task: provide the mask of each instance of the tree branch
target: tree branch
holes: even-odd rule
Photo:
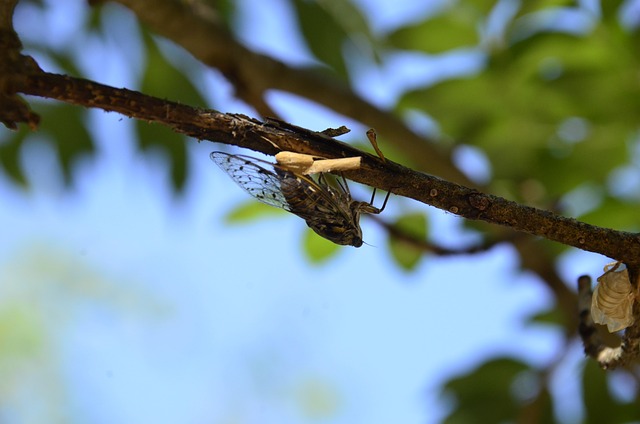
[[[547,211],[523,205],[407,168],[390,160],[385,161],[326,135],[277,121],[260,122],[249,117],[196,108],[152,97],[130,90],[113,88],[86,80],[42,72],[5,78],[5,88],[10,91],[52,98],[88,107],[96,107],[121,113],[127,116],[167,125],[175,131],[197,138],[235,145],[272,155],[280,151],[290,151],[328,158],[359,156],[363,157],[361,170],[345,172],[346,177],[355,181],[392,192],[438,208],[468,219],[479,220],[507,227],[585,250],[602,254],[630,265],[637,265],[640,261],[640,235],[598,227]]]
[[[34,61],[27,57],[21,55],[20,51],[22,47],[21,43],[13,28],[12,18],[17,0],[4,0],[0,2],[0,76],[5,75],[12,75],[36,71],[38,68]],[[14,94],[9,94],[8,89],[3,86],[3,80],[0,79],[0,109],[1,113],[0,120],[4,125],[11,129],[17,129],[17,123],[27,123],[32,129],[36,128],[39,120],[36,114],[32,113],[29,107],[24,101]]]
[[[254,52],[242,45],[226,30],[214,11],[204,8],[201,2],[185,2],[174,0],[116,0],[134,12],[138,18],[156,32],[181,46],[204,64],[221,71],[234,86],[238,95],[266,116],[263,106],[264,92],[269,89],[286,91],[314,101],[344,115],[375,128],[398,149],[410,157],[417,168],[476,189],[482,189],[467,178],[452,162],[449,152],[441,144],[417,135],[390,111],[382,110],[365,101],[342,82],[331,78],[326,71],[290,67],[282,62]],[[540,249],[539,245],[526,238],[513,238],[513,245],[520,254],[523,269],[530,269],[542,278],[555,295],[567,319],[567,332],[575,329],[575,294],[567,288],[555,269],[552,256]],[[488,229],[494,239],[510,238],[499,226]]]
[[[470,186],[475,186],[450,160],[448,153],[433,141],[418,135],[410,129],[397,117],[390,112],[376,107],[356,94],[345,84],[327,76],[326,72],[307,68],[294,68],[282,62],[250,50],[237,41],[224,27],[214,11],[205,8],[200,4],[196,8],[189,2],[174,0],[115,0],[134,12],[140,21],[145,23],[157,33],[177,43],[203,63],[221,72],[235,87],[240,98],[262,98],[265,91],[273,89],[292,93],[317,102],[339,113],[376,128],[381,134],[393,140],[394,145],[412,158],[417,166],[443,178]],[[418,145],[422,155],[414,155]]]

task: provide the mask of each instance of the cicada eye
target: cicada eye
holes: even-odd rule
[[[597,279],[598,283],[592,295],[591,314],[594,321],[599,324],[607,325],[609,332],[619,331],[632,325],[634,321],[633,312],[633,305],[635,301],[635,297],[626,266],[620,262],[616,262],[605,265],[604,269],[605,273]]]

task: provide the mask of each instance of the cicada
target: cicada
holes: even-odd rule
[[[355,201],[351,197],[346,181],[331,185],[323,173],[316,178],[301,174],[276,164],[245,155],[235,155],[222,152],[212,152],[210,158],[223,170],[244,190],[263,203],[284,209],[304,219],[308,226],[319,235],[337,244],[359,247],[363,244],[362,233],[359,223],[360,214],[379,214],[384,208],[388,199],[388,194],[381,208],[373,206],[374,192],[370,202]]]
[[[632,325],[634,321],[633,312],[633,305],[635,301],[635,294],[629,278],[628,271],[625,264],[621,262],[613,262],[604,267],[605,273],[597,279],[598,283],[592,295],[591,314],[594,321],[599,324],[607,325],[609,332],[619,331]]]

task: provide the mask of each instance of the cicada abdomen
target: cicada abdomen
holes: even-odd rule
[[[613,262],[604,267],[605,273],[597,279],[598,283],[593,293],[591,308],[591,314],[594,322],[607,326],[609,332],[614,332],[619,331],[632,325],[634,321],[633,312],[633,306],[636,297],[631,283],[626,265],[621,262]]]

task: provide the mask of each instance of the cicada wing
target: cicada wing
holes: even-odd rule
[[[282,191],[280,177],[275,171],[273,164],[253,157],[241,155],[235,155],[222,152],[212,152],[210,155],[211,159],[237,183],[240,187],[252,196],[263,203],[290,211],[290,206]]]
[[[243,189],[261,202],[284,209],[304,219],[309,227],[323,237],[337,244],[357,246],[362,246],[362,233],[359,224],[360,213],[378,214],[381,210],[368,203],[353,201],[347,187],[338,183],[337,187],[332,187],[323,173],[317,180],[282,166],[248,156],[228,154],[221,152],[212,152],[210,158],[222,169]]]

